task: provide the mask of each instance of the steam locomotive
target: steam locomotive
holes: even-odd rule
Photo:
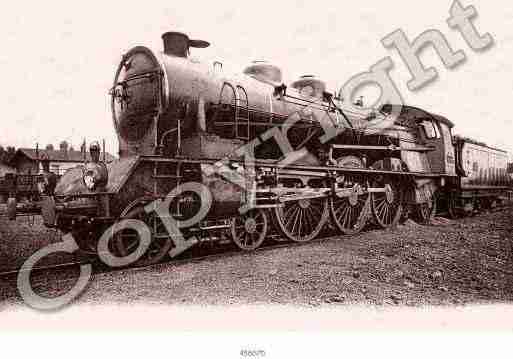
[[[160,217],[147,208],[153,203],[167,203],[170,215],[182,221],[192,218],[208,197],[209,211],[198,222],[185,226],[182,231],[186,240],[193,237],[201,241],[214,241],[228,238],[243,250],[255,250],[271,233],[300,243],[318,237],[330,224],[340,233],[357,234],[370,220],[382,228],[391,228],[409,213],[425,224],[429,221],[440,204],[455,216],[470,212],[479,205],[493,205],[507,189],[505,153],[452,135],[453,123],[444,117],[410,106],[385,105],[377,111],[351,106],[327,90],[323,81],[309,74],[288,85],[283,84],[281,68],[264,61],[255,61],[245,68],[242,74],[231,74],[224,71],[220,62],[211,67],[189,57],[190,48],[205,48],[209,42],[191,39],[183,33],[169,32],[163,35],[164,51],[156,52],[142,46],[133,47],[121,59],[111,91],[113,122],[118,136],[120,160],[107,164],[101,162],[98,148],[91,148],[91,163],[66,173],[43,201],[42,213],[46,226],[71,232],[82,250],[96,251],[99,239],[105,231],[113,230],[112,250],[120,256],[130,255],[141,240],[140,233],[132,229],[112,230],[123,219],[137,219],[147,224],[152,235],[149,248],[140,261],[147,265],[162,260],[176,244]],[[187,183],[200,183],[207,191],[202,195],[186,187]],[[488,153],[479,159],[471,154],[477,147]],[[494,162],[488,162],[487,156],[493,156]]]

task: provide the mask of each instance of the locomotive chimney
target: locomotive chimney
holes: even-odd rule
[[[66,141],[62,141],[60,144],[60,148],[61,152],[66,153],[68,152],[68,146],[69,146],[67,142]]]
[[[167,32],[162,35],[164,49],[164,53],[168,55],[180,57],[184,57],[184,58],[188,57],[189,51],[189,40],[188,36],[182,33],[178,32]]]
[[[190,47],[200,48],[204,48],[210,45],[208,42],[201,40],[191,40],[186,34],[178,32],[167,32],[162,35],[164,49],[164,53],[167,55],[186,58],[188,57]]]

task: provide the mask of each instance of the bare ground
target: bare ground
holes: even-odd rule
[[[299,246],[273,249],[246,254],[241,254],[189,263],[165,264],[150,268],[96,274],[88,287],[78,301],[84,303],[148,303],[171,304],[289,304],[310,306],[352,304],[389,305],[443,305],[510,302],[513,296],[513,207],[455,221],[437,218],[432,226],[420,226],[411,221],[391,231],[369,231],[356,236],[345,236]],[[37,291],[50,296],[73,284],[73,280],[67,280],[52,274],[37,277],[36,285]],[[5,305],[19,302],[13,282],[5,280],[0,287],[0,295]],[[38,245],[18,241],[25,252],[33,251]],[[16,232],[16,238],[30,230],[22,226],[22,230]]]
[[[61,241],[62,234],[60,232],[44,227],[41,216],[28,216],[16,218],[16,221],[9,221],[6,216],[0,216],[0,272],[10,271],[19,269],[28,258],[40,249],[50,244]],[[77,256],[65,253],[60,253],[47,256],[40,261],[37,265],[44,266],[69,262],[80,258]]]

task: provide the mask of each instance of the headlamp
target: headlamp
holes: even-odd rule
[[[97,163],[89,162],[84,165],[83,170],[83,182],[86,188],[91,191],[94,191],[107,185],[108,181],[108,171],[106,166],[103,162]]]
[[[100,145],[96,142],[90,145],[90,151],[91,161],[84,164],[83,171],[83,182],[86,188],[91,191],[94,191],[98,189],[103,189],[107,185],[108,181],[108,170],[106,164],[100,161]]]
[[[89,171],[84,174],[83,179],[85,186],[90,190],[94,190],[96,186],[96,182],[94,173],[90,171]]]

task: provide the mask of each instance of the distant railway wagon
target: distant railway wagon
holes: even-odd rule
[[[456,151],[458,176],[456,184],[454,186],[459,207],[464,208],[468,211],[483,206],[493,206],[497,200],[504,196],[506,191],[512,189],[513,182],[509,172],[508,161],[509,157],[506,151],[496,148],[488,146],[484,143],[460,136],[454,136],[453,142]]]
[[[41,203],[43,196],[48,194],[47,187],[48,189],[49,178],[51,178],[50,182],[56,182],[60,177],[52,173],[34,174],[18,174],[10,173],[0,178],[0,203],[7,203],[8,218],[15,219],[17,214],[22,214],[35,215],[41,213]]]
[[[3,199],[3,203],[8,197],[16,197],[20,201],[40,199],[40,192],[37,184],[42,181],[42,175],[20,174],[9,173],[2,177],[0,177],[0,199]]]
[[[461,177],[461,186],[466,189],[479,188],[483,189],[500,186],[506,186],[510,183],[508,173],[508,154],[506,151],[491,147],[467,138],[455,137],[455,142],[457,147],[461,154],[461,163],[465,172],[463,177]]]

